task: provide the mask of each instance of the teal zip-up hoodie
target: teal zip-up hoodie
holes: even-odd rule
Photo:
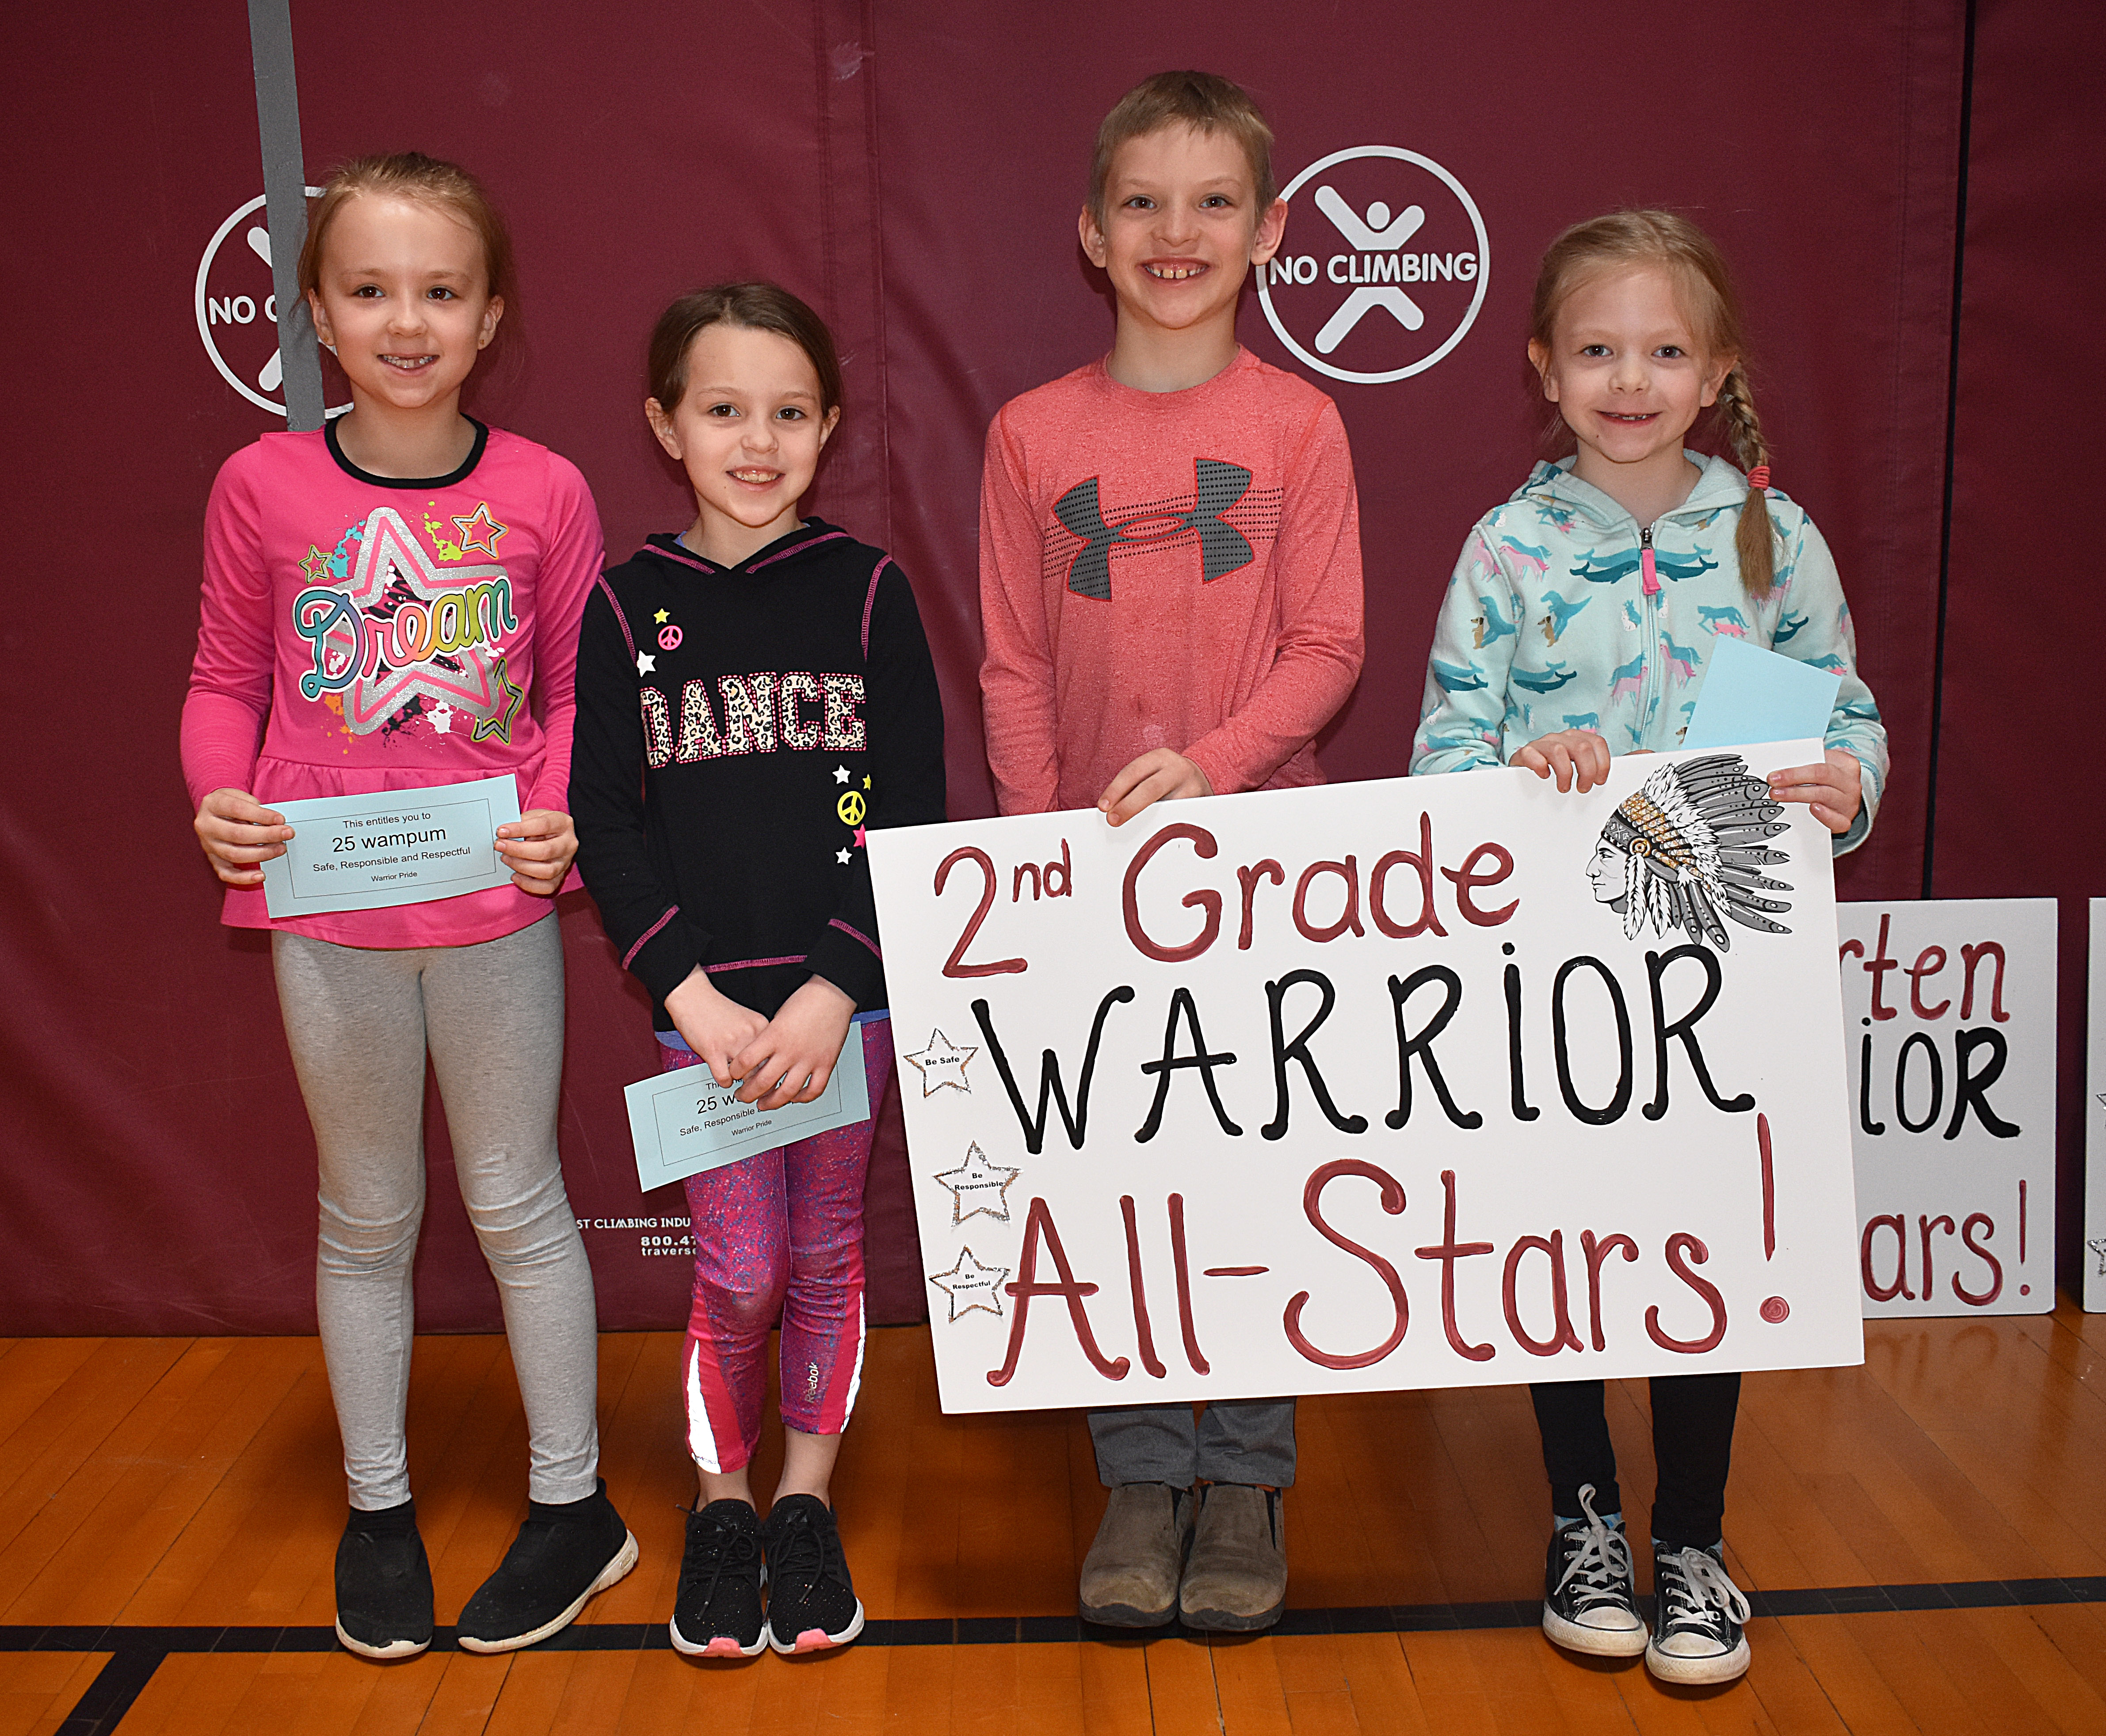
[[[1476,523],[1463,547],[1438,617],[1410,769],[1416,775],[1503,765],[1536,738],[1569,728],[1601,733],[1615,754],[1678,748],[1717,638],[1732,635],[1842,676],[1824,745],[1850,751],[1862,765],[1862,810],[1835,850],[1853,849],[1870,833],[1889,764],[1885,732],[1871,691],[1859,674],[1848,608],[1829,548],[1805,512],[1777,489],[1767,492],[1777,536],[1776,584],[1759,603],[1744,591],[1733,541],[1749,486],[1744,474],[1723,459],[1688,452],[1703,473],[1685,503],[1644,528],[1615,499],[1571,473],[1570,462],[1539,463],[1518,492]],[[1648,532],[1657,587],[1648,593],[1643,561]]]

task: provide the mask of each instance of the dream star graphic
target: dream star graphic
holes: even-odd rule
[[[374,658],[368,673],[345,689],[345,721],[355,733],[370,733],[417,696],[451,704],[480,720],[473,739],[495,734],[505,741],[523,693],[503,674],[504,660],[486,643],[445,654],[459,667],[450,669],[431,657],[397,667]],[[448,593],[465,593],[475,584],[505,579],[504,568],[495,564],[437,569],[399,514],[379,507],[367,519],[352,582],[340,595],[365,617],[356,646],[340,629],[329,634],[329,650],[363,658],[365,633],[383,631],[382,616],[414,606],[429,612]],[[387,610],[391,588],[399,581],[410,594]],[[462,607],[473,607],[473,597],[462,596]]]
[[[964,1067],[978,1052],[977,1047],[952,1045],[940,1030],[932,1030],[931,1040],[921,1053],[905,1054],[904,1058],[921,1073],[924,1097],[933,1094],[939,1088],[953,1087],[970,1095],[971,1088],[965,1076]]]
[[[975,1143],[970,1144],[964,1163],[958,1169],[935,1174],[932,1178],[953,1192],[953,1224],[958,1224],[974,1215],[985,1215],[1001,1223],[1010,1221],[1006,1191],[1020,1173],[1019,1169],[994,1165]]]
[[[1002,1316],[1001,1283],[1009,1276],[1010,1268],[981,1265],[969,1247],[962,1250],[955,1265],[947,1272],[930,1274],[929,1281],[945,1291],[949,1299],[949,1321],[954,1322],[961,1313],[979,1309]]]

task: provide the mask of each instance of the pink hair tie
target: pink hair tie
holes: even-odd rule
[[[1767,463],[1753,468],[1747,474],[1748,485],[1751,490],[1767,490],[1770,485],[1771,469]]]

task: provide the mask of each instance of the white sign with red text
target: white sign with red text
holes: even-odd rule
[[[2053,898],[1844,903],[1837,911],[1859,1215],[1859,1268],[1866,1315],[1883,1317],[2049,1312],[2054,1306],[2056,904]]]
[[[1618,759],[1606,786],[1584,797],[1508,769],[1163,803],[1115,830],[1093,811],[873,832],[870,839],[943,1408],[959,1412],[1856,1363],[1863,1352],[1829,836],[1805,812],[1769,803],[1761,773],[1818,757],[1817,743]]]

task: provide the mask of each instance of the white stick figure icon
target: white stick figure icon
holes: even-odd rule
[[[257,384],[261,391],[270,392],[277,390],[281,383],[282,366],[280,349],[274,348],[269,358],[258,375]],[[272,267],[271,240],[267,229],[261,226],[254,226],[247,230],[245,238],[248,244],[261,260],[267,271]]]
[[[1424,208],[1414,204],[1392,217],[1385,201],[1371,202],[1364,220],[1329,185],[1318,187],[1313,200],[1351,247],[1362,253],[1397,252],[1425,221]],[[1327,355],[1335,351],[1368,312],[1378,306],[1386,309],[1408,330],[1416,332],[1424,325],[1424,312],[1400,288],[1387,284],[1358,286],[1327,321],[1314,339],[1315,349]]]

